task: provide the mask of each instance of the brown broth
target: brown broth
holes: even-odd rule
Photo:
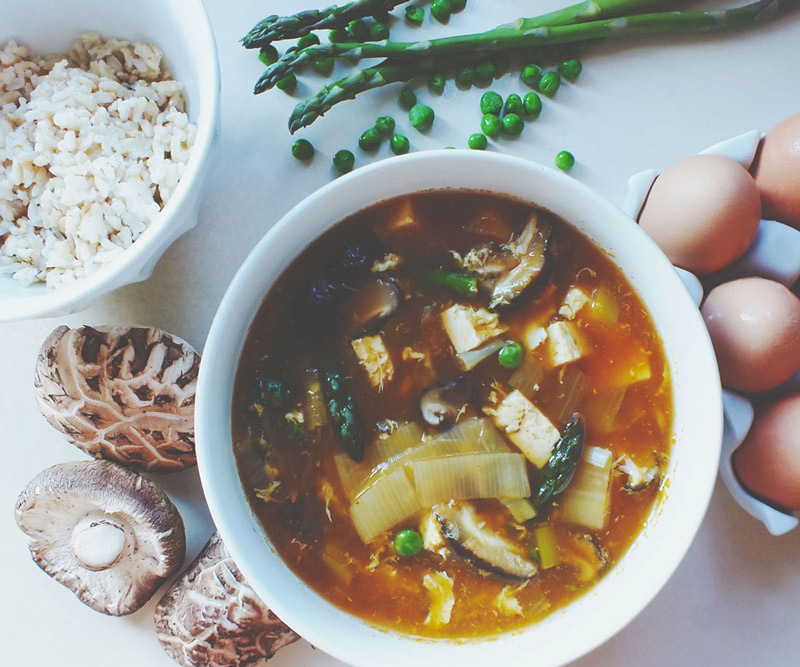
[[[335,355],[343,364],[370,443],[378,434],[377,423],[417,421],[429,432],[436,431],[420,419],[419,395],[429,385],[468,375],[478,398],[465,416],[476,415],[494,387],[504,387],[512,373],[490,358],[468,373],[461,369],[439,318],[440,311],[456,302],[487,306],[486,294],[469,299],[419,281],[416,271],[421,267],[453,269],[452,250],[463,254],[482,241],[472,230],[477,216],[502,221],[517,235],[533,210],[525,204],[481,193],[450,192],[412,196],[424,234],[387,235],[385,223],[403,202],[383,202],[340,223],[309,246],[282,275],[266,297],[250,329],[238,370],[233,405],[233,435],[241,478],[253,508],[277,550],[293,571],[330,602],[379,626],[425,636],[471,637],[495,634],[532,623],[584,593],[598,578],[582,581],[577,566],[566,563],[544,571],[524,587],[480,572],[454,556],[446,559],[426,551],[405,559],[395,553],[390,540],[399,529],[419,525],[416,517],[364,545],[354,529],[333,458],[343,450],[330,428],[300,437],[288,435],[283,415],[296,408],[296,399],[277,406],[260,404],[253,391],[259,377],[283,378],[292,388],[302,387],[302,372],[325,355]],[[500,310],[508,339],[522,340],[528,323],[554,317],[570,286],[608,290],[620,310],[616,323],[604,324],[582,310],[575,320],[591,348],[588,355],[560,369],[547,369],[534,396],[537,406],[561,429],[567,418],[559,419],[563,382],[579,370],[586,375],[586,389],[576,408],[586,417],[587,446],[611,448],[615,459],[627,455],[635,460],[666,463],[672,439],[671,386],[662,347],[645,307],[612,261],[566,223],[540,212],[553,223],[548,284],[522,299],[523,303]],[[395,367],[395,377],[379,392],[369,384],[348,343],[355,335],[334,318],[315,318],[309,323],[297,315],[298,293],[305,293],[311,280],[327,274],[349,244],[366,239],[378,256],[389,250],[404,258],[394,277],[404,296],[400,309],[380,329]],[[559,502],[521,528],[513,527],[507,510],[495,499],[472,501],[487,524],[521,545],[531,545],[531,532],[538,524],[554,525],[564,559],[588,536],[608,553],[609,568],[623,555],[643,526],[659,494],[658,483],[636,494],[623,491],[623,474],[612,475],[611,514],[603,531],[593,531],[561,522]],[[424,624],[431,603],[421,581],[426,573],[437,570],[446,571],[454,580],[455,603],[449,624],[437,627]],[[615,420],[608,417],[608,405],[621,371],[644,359],[649,363],[651,378],[628,386]],[[504,588],[517,599],[523,614],[504,611],[494,603]],[[406,346],[423,353],[430,362],[402,358]],[[255,491],[279,480],[268,502]],[[528,463],[533,489],[540,473]],[[542,346],[529,353],[545,364]]]

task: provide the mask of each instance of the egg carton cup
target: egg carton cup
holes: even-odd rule
[[[757,276],[773,280],[791,288],[800,277],[800,231],[777,221],[761,220],[755,240],[742,257],[731,265],[708,277],[716,284],[744,277]],[[772,535],[786,534],[800,523],[796,515],[780,511],[752,496],[739,481],[732,467],[732,454],[745,439],[754,419],[754,409],[750,399],[723,388],[724,426],[719,475],[736,502],[749,514],[762,522]],[[756,129],[713,145],[699,153],[703,155],[713,155],[731,158],[749,170],[755,158],[763,134]],[[653,184],[659,174],[658,170],[650,169],[635,174],[628,180],[626,196],[621,206],[622,210],[637,222]],[[679,267],[675,268],[698,308],[704,297],[703,284],[696,275]],[[783,387],[788,390],[800,390],[800,369]]]

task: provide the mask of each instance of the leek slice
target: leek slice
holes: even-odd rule
[[[507,509],[517,523],[521,524],[536,517],[537,512],[532,502],[527,498],[514,498],[502,497],[498,499]]]
[[[524,455],[516,453],[482,453],[443,457],[412,462],[411,467],[419,505],[425,507],[454,500],[507,497],[521,498],[530,496],[530,488]]]
[[[539,388],[539,385],[544,376],[545,368],[542,362],[536,359],[532,354],[528,353],[524,355],[522,363],[509,379],[509,385],[518,390],[531,399]]]
[[[481,453],[498,453],[511,451],[503,437],[490,419],[482,417],[468,419],[456,425],[452,428],[436,437],[431,442],[431,452],[438,446],[443,446],[443,453],[458,454]]]
[[[586,450],[575,474],[563,497],[563,519],[568,522],[578,524],[594,530],[600,530],[606,525],[609,509],[609,492],[613,455],[610,450],[592,446]]]
[[[305,393],[305,409],[306,423],[308,428],[311,432],[321,428],[328,424],[328,416],[324,398],[322,394],[322,386],[317,369],[307,369],[303,375],[303,382]]]
[[[578,408],[586,393],[588,385],[588,375],[574,366],[569,366],[564,369],[560,388],[551,405],[550,410],[552,414],[556,415],[556,421],[562,424],[566,423]]]
[[[559,564],[561,560],[558,542],[555,531],[552,526],[547,525],[536,529],[534,533],[536,541],[540,565],[542,569],[549,569]]]
[[[367,543],[386,530],[416,514],[421,508],[413,487],[404,470],[401,468],[378,477],[360,493],[350,508],[350,515],[356,529],[363,541]]]

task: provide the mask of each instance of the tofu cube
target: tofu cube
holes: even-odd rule
[[[547,326],[550,359],[553,367],[558,367],[575,361],[585,356],[585,344],[580,333],[572,323],[564,321],[556,321]]]
[[[474,349],[483,343],[503,333],[507,329],[500,325],[498,315],[482,308],[476,309],[458,303],[441,312],[441,316],[444,328],[450,339],[455,350],[459,354]]]
[[[351,342],[352,347],[361,365],[366,372],[372,386],[382,391],[386,382],[391,381],[394,374],[394,367],[381,335],[376,335],[356,339]]]
[[[504,430],[510,439],[533,464],[540,468],[547,462],[560,435],[558,430],[527,397],[518,390],[514,390],[503,399],[494,410],[494,420],[498,427]]]
[[[591,301],[591,297],[579,287],[572,286],[567,293],[558,312],[560,316],[568,320],[574,319],[578,312]]]
[[[527,349],[532,351],[536,349],[548,339],[546,328],[538,324],[533,324],[526,328],[523,335],[523,341]]]

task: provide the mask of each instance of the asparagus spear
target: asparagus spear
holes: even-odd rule
[[[530,46],[542,46],[626,35],[665,33],[687,31],[707,31],[742,27],[774,16],[782,0],[760,0],[735,9],[704,11],[677,11],[643,14],[564,25],[546,26],[521,30],[514,27],[500,27],[486,32],[419,42],[399,42],[367,43],[353,42],[318,45],[288,52],[274,64],[265,70],[255,87],[256,94],[273,87],[277,82],[295,71],[305,62],[328,57],[369,58],[390,58],[400,60],[410,60],[476,51],[498,51]]]
[[[260,48],[278,40],[300,38],[315,30],[345,26],[350,21],[368,16],[385,14],[407,0],[356,0],[341,6],[333,6],[320,10],[309,10],[290,16],[271,15],[260,22],[241,40],[246,49]]]

